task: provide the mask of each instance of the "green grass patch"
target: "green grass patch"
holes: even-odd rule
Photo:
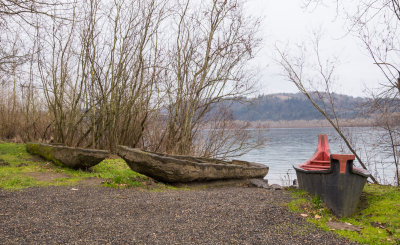
[[[344,218],[338,218],[334,216],[328,208],[326,208],[320,198],[311,195],[304,191],[295,189],[290,189],[293,200],[287,204],[289,209],[306,217],[307,221],[325,230],[330,230],[352,241],[364,244],[400,244],[400,188],[396,187],[367,184],[364,188],[362,200],[356,213],[350,217]],[[326,225],[328,221],[347,223],[359,228],[359,231],[339,230],[334,230]]]
[[[106,159],[88,171],[79,170],[75,170],[60,166],[48,161],[43,160],[39,157],[30,155],[26,150],[25,145],[21,144],[8,143],[0,142],[0,188],[9,190],[18,189],[36,186],[58,186],[69,185],[88,184],[89,182],[102,183],[103,186],[117,188],[139,187],[140,188],[158,191],[168,189],[177,189],[160,183],[155,183],[152,179],[131,170],[122,158]]]

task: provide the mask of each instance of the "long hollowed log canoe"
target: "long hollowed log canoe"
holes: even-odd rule
[[[89,149],[73,147],[69,147],[61,145],[55,145],[39,143],[27,143],[26,146],[27,151],[31,154],[38,155],[47,160],[51,161],[60,166],[65,166],[74,169],[87,169],[96,165],[102,161],[109,156],[109,152],[103,150]]]
[[[207,181],[220,180],[246,179],[259,178],[263,178],[267,175],[269,168],[266,166],[261,164],[237,160],[229,161],[224,161],[216,159],[187,156],[172,155],[162,154],[144,151],[136,148],[131,148],[124,146],[118,146],[118,155],[125,160],[131,169],[135,171],[153,178],[160,181],[170,183],[181,183]]]
[[[293,166],[296,172],[299,188],[305,190],[314,195],[320,196],[328,208],[330,208],[335,215],[341,217],[346,217],[352,215],[356,209],[364,186],[370,174],[366,171],[353,166],[354,155],[330,154],[327,135],[319,135],[319,141],[316,153],[307,161],[301,165]]]

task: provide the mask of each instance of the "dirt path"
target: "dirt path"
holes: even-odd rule
[[[299,215],[288,212],[283,204],[290,199],[286,191],[275,191],[253,188],[228,188],[199,191],[176,191],[154,192],[140,191],[132,189],[122,190],[89,186],[79,186],[77,187],[63,187],[31,188],[21,191],[9,192],[0,190],[0,244],[65,244],[195,244],[349,244],[349,242],[327,232],[315,228],[303,220]]]

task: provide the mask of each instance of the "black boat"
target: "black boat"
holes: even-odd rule
[[[296,171],[299,188],[321,197],[324,202],[333,212],[336,216],[343,217],[349,216],[354,213],[358,204],[363,188],[370,174],[365,170],[353,167],[354,155],[330,154],[327,135],[319,135],[318,147],[316,153],[307,161],[301,165],[293,166]]]

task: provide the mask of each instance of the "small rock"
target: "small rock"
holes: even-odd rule
[[[391,236],[393,235],[393,232],[392,232],[388,229],[387,228],[385,229],[387,233]]]
[[[252,185],[257,187],[260,188],[270,189],[270,185],[269,187],[268,182],[261,179],[251,179],[250,182]]]
[[[357,231],[361,231],[361,229],[360,228],[349,223],[345,223],[329,221],[329,222],[326,223],[327,226],[333,229],[338,230],[342,230]]]
[[[321,219],[321,216],[316,214],[315,217],[315,219]]]
[[[0,166],[10,166],[10,163],[7,162],[1,159],[0,160]]]
[[[79,189],[74,188],[70,189],[73,191],[77,191]]]
[[[303,217],[308,217],[308,214],[299,214]]]
[[[123,199],[127,199],[128,197],[129,196],[119,194],[115,196],[118,198]]]
[[[282,190],[282,186],[281,186],[277,184],[274,184],[270,186],[273,190]]]

